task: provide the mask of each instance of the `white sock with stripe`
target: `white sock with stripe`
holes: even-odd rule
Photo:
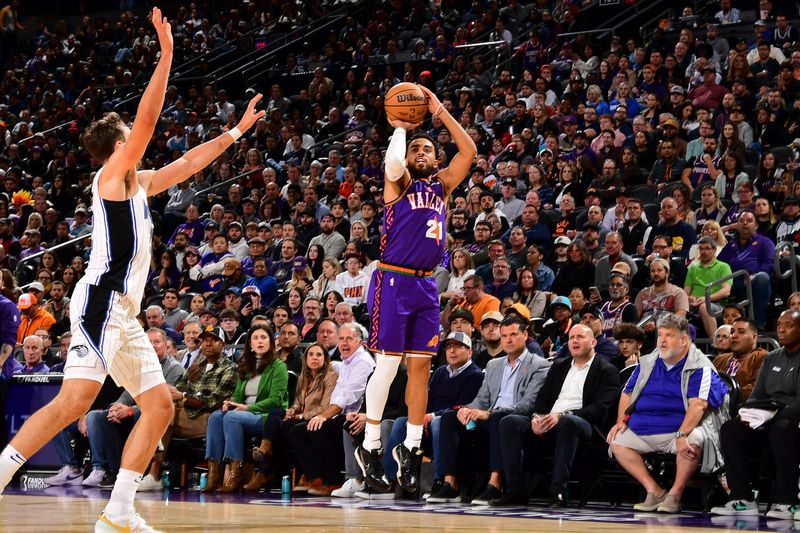
[[[28,460],[23,456],[14,448],[9,444],[0,454],[0,492],[1,494],[11,480],[13,476],[21,466]]]

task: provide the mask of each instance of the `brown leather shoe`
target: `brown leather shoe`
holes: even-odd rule
[[[215,491],[219,488],[221,481],[220,471],[219,467],[219,463],[215,460],[208,460],[208,477],[207,481],[206,486],[202,491],[204,493],[211,493]]]
[[[255,471],[249,481],[242,487],[244,491],[253,492],[257,492],[268,485],[272,481],[272,476],[271,476],[259,471]]]
[[[254,447],[252,453],[253,459],[256,463],[261,464],[268,464],[272,457],[272,443],[270,439],[263,438],[259,447]]]
[[[218,491],[221,493],[230,493],[239,491],[244,481],[243,464],[238,461],[234,461],[229,464],[230,468],[230,472],[223,485]]]

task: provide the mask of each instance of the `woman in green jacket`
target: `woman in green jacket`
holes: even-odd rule
[[[240,489],[244,481],[243,464],[246,437],[257,437],[270,438],[278,432],[288,404],[288,371],[285,363],[276,357],[273,342],[273,334],[269,327],[257,324],[248,332],[244,350],[238,362],[238,381],[232,397],[224,402],[222,408],[211,415],[208,422],[206,441],[206,456],[209,467],[208,483],[203,492],[233,492]],[[258,490],[265,485],[267,480],[263,473],[256,472],[244,488],[248,490]],[[229,469],[223,482],[220,475],[220,464],[225,459],[229,460]]]

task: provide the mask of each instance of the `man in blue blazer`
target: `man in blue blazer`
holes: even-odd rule
[[[535,401],[533,417],[514,415],[504,418],[500,425],[500,439],[506,486],[504,497],[490,501],[490,506],[525,505],[528,501],[522,468],[523,455],[540,456],[542,452],[553,453],[553,472],[550,484],[553,506],[560,507],[567,506],[566,489],[573,460],[579,446],[591,438],[595,426],[602,426],[611,405],[619,390],[619,373],[615,366],[595,352],[597,341],[593,329],[586,325],[580,324],[572,327],[569,333],[568,347],[571,357],[559,360],[551,367]]]
[[[444,413],[441,419],[439,464],[436,470],[445,474],[444,483],[429,496],[428,503],[441,503],[458,502],[461,498],[457,479],[458,467],[457,461],[460,441],[465,438],[486,438],[488,432],[490,478],[488,486],[472,503],[476,505],[488,505],[489,501],[502,496],[502,459],[500,451],[499,430],[501,420],[510,415],[522,415],[528,418],[532,414],[537,395],[546,377],[550,364],[546,360],[527,351],[527,324],[520,316],[512,315],[503,319],[500,326],[501,344],[506,356],[494,359],[487,364],[485,379],[476,397],[469,405]]]

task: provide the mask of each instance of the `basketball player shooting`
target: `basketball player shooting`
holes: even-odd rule
[[[432,356],[436,354],[439,336],[439,299],[433,271],[441,262],[445,249],[445,200],[451,192],[468,174],[477,148],[466,132],[442,105],[434,93],[419,85],[428,101],[428,111],[440,118],[455,140],[458,151],[447,168],[437,171],[437,145],[427,134],[414,134],[406,147],[407,131],[416,129],[420,125],[389,119],[395,129],[386,153],[383,232],[380,245],[380,261],[371,281],[368,302],[371,321],[369,345],[376,357],[376,367],[366,389],[366,420],[364,444],[356,449],[355,454],[368,486],[376,492],[387,492],[393,488],[384,471],[380,435],[380,423],[390,387],[402,358],[406,356],[408,375],[406,398],[408,409],[407,437],[391,452],[398,465],[398,484],[409,493],[417,490],[422,452],[420,448],[427,403],[427,387]]]
[[[0,456],[0,493],[20,466],[65,427],[85,414],[95,399],[107,374],[131,394],[142,412],[124,447],[119,473],[108,504],[95,525],[95,532],[154,532],[133,509],[136,489],[159,441],[173,417],[173,401],[181,400],[195,407],[203,402],[198,398],[186,398],[166,385],[158,358],[136,316],[139,312],[151,258],[152,224],[147,198],[185,180],[208,165],[265,114],[254,110],[261,94],[251,100],[239,124],[225,134],[194,148],[172,163],[158,170],[136,170],[153,134],[162,108],[173,55],[173,39],[170,26],[157,7],[151,14],[161,49],[159,62],[142,96],[132,129],[128,128],[116,113],[110,113],[88,126],[82,140],[90,154],[102,164],[92,183],[92,246],[89,263],[83,278],[79,281],[70,304],[72,338],[65,365],[63,386],[55,399],[29,418]]]

